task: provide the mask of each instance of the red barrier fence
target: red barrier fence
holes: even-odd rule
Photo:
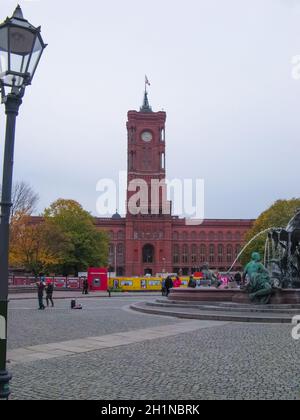
[[[81,278],[71,277],[45,277],[45,283],[49,282],[49,281],[53,283],[55,288],[60,289],[81,289],[83,285],[82,286],[83,281]],[[9,276],[9,286],[14,287],[30,287],[35,286],[37,280],[35,277],[27,276]]]

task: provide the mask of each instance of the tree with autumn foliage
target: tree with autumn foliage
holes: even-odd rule
[[[63,252],[62,262],[59,266],[61,273],[65,275],[76,274],[81,271],[86,271],[88,267],[95,266],[106,266],[108,261],[108,252],[109,242],[107,234],[97,230],[94,224],[94,218],[86,211],[82,207],[78,202],[71,200],[60,199],[53,203],[50,207],[45,210],[44,216],[46,221],[49,226],[60,230],[68,239],[71,246]]]
[[[10,242],[10,265],[16,268],[21,268],[38,276],[39,272],[48,273],[55,271],[64,261],[64,255],[72,246],[69,239],[59,227],[49,223],[48,221],[33,221],[30,216],[17,217],[11,225]]]
[[[250,241],[253,238],[259,233],[269,228],[275,228],[286,227],[291,218],[295,215],[296,210],[300,208],[300,198],[296,198],[289,200],[279,200],[274,203],[270,208],[262,213],[258,218],[254,224],[251,230],[247,233],[246,238],[246,242]],[[257,238],[245,251],[241,258],[243,264],[246,264],[251,258],[251,254],[256,251],[261,253],[262,257],[264,254],[265,244],[267,237],[267,232]]]

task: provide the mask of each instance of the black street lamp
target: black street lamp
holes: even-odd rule
[[[7,399],[10,394],[9,383],[11,376],[6,369],[7,337],[8,282],[9,232],[9,224],[11,208],[13,165],[15,130],[16,119],[25,91],[26,86],[30,85],[43,52],[46,46],[41,38],[40,27],[36,28],[25,19],[19,5],[11,18],[7,18],[4,23],[0,24],[0,84],[2,101],[5,105],[6,116],[7,115],[3,172],[1,207],[0,240],[0,399]]]

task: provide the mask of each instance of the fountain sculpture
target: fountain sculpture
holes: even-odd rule
[[[298,209],[295,215],[291,220],[286,228],[277,229],[273,229],[269,232],[266,247],[265,264],[270,273],[275,285],[284,289],[291,289],[300,288],[300,209]]]

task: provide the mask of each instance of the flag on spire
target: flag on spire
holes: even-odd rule
[[[145,81],[146,85],[151,86],[151,85],[147,77],[147,75],[145,75]]]

